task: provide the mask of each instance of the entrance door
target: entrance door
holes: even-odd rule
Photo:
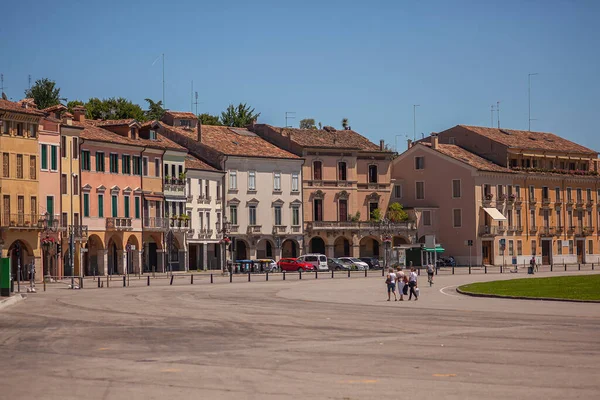
[[[548,265],[552,263],[551,260],[551,251],[552,247],[551,244],[551,240],[542,240],[542,264],[544,265]]]
[[[576,246],[577,252],[577,262],[580,263],[585,263],[585,241],[583,240],[577,240],[577,248]]]
[[[188,254],[189,258],[189,269],[192,270],[197,270],[198,268],[197,261],[197,257],[198,251],[197,253],[198,246],[196,245],[190,245]]]
[[[484,264],[491,265],[492,263],[492,242],[490,241],[483,241],[482,244],[482,263]]]

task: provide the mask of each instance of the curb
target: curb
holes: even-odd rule
[[[28,295],[24,294],[16,294],[16,295],[0,300],[0,310],[11,306],[17,303],[26,299]]]
[[[600,300],[592,300],[570,299],[558,298],[536,297],[514,296],[488,294],[468,292],[462,290],[457,287],[456,291],[461,294],[474,297],[493,298],[508,299],[523,300],[546,301],[572,302],[581,303],[600,303]]]

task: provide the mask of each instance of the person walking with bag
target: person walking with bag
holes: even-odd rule
[[[409,300],[408,298],[409,302],[414,294],[416,302],[418,299],[418,295],[416,291],[415,290],[417,287],[417,272],[416,274],[415,269],[413,266],[409,275],[409,283],[408,283],[410,291]]]
[[[398,267],[396,274],[397,279],[397,286],[399,297],[400,295],[399,301],[404,301],[403,296],[404,287],[406,283],[405,284],[405,279],[406,277],[401,267]]]
[[[393,268],[389,268],[388,274],[386,278],[387,290],[388,297],[387,301],[391,301],[391,294],[393,293],[396,302],[397,300],[395,289],[396,275],[394,272]]]

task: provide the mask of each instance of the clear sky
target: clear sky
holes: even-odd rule
[[[163,1],[31,1],[11,1],[2,5],[0,28],[0,70],[4,75],[7,95],[14,100],[22,98],[30,73],[34,81],[44,76],[55,80],[68,100],[122,96],[144,106],[146,96],[159,101],[162,96],[162,62],[152,63],[164,52],[166,60],[166,106],[171,109],[191,110],[191,80],[199,94],[198,112],[219,113],[230,103],[247,102],[261,112],[259,122],[284,126],[286,111],[294,111],[297,119],[289,121],[296,126],[301,118],[312,117],[326,125],[340,126],[341,118],[348,117],[351,127],[378,143],[380,137],[393,145],[397,135],[399,151],[406,147],[404,135],[413,137],[413,104],[418,104],[416,130],[418,136],[460,124],[491,125],[491,105],[500,100],[500,125],[505,128],[528,129],[528,73],[540,73],[532,78],[532,130],[550,131],[600,151],[600,140],[597,132],[600,85],[600,1],[569,0],[492,0],[353,1],[349,0]]]

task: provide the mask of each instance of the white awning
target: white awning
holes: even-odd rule
[[[506,221],[507,219],[498,209],[494,208],[483,208],[484,210],[493,220],[498,221]]]

